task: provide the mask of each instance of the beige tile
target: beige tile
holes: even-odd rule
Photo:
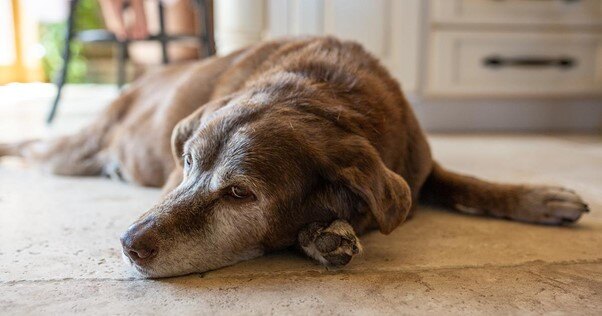
[[[602,266],[598,264],[558,264],[548,265],[536,264],[513,267],[496,267],[445,269],[411,272],[362,273],[340,272],[217,278],[193,276],[157,281],[80,280],[76,279],[36,282],[14,282],[0,284],[0,305],[5,314],[151,314],[162,315],[213,314],[222,315],[243,314],[247,315],[286,314],[298,315],[317,314],[373,315],[378,314],[427,314],[431,315],[468,314],[570,314],[597,315],[601,314]]]
[[[285,251],[201,275],[157,281],[140,280],[121,262],[118,236],[135,219],[159,198],[159,190],[136,187],[95,178],[66,178],[44,175],[28,168],[15,158],[0,161],[0,311],[4,314],[90,313],[95,314],[169,314],[214,313],[273,314],[277,313],[398,314],[553,313],[601,314],[602,307],[602,137],[577,135],[560,136],[498,135],[437,135],[430,137],[436,159],[451,169],[481,176],[491,180],[565,185],[577,189],[592,206],[592,211],[575,227],[546,227],[464,215],[422,206],[414,218],[388,236],[374,233],[361,237],[366,252],[341,271],[329,271],[292,251]],[[73,87],[57,124],[49,128],[43,126],[43,118],[52,90],[45,86],[1,92],[12,97],[0,105],[0,141],[73,131],[93,117],[111,95],[109,88]],[[24,92],[40,89],[41,97],[33,97]]]

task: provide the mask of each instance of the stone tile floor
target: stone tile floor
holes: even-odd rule
[[[590,204],[592,212],[574,227],[545,227],[457,214],[443,210],[422,207],[415,217],[387,237],[374,232],[361,238],[366,252],[341,271],[329,271],[293,252],[285,251],[208,273],[161,280],[141,280],[121,262],[118,235],[140,214],[158,199],[159,190],[130,186],[96,178],[67,178],[44,175],[13,158],[0,161],[0,315],[43,314],[318,314],[517,314],[532,313],[602,314],[602,137],[577,135],[433,135],[431,139],[435,157],[447,167],[493,180],[564,185],[577,190]],[[45,85],[14,85],[0,88],[0,141],[75,131],[116,94],[112,88],[91,86],[69,87],[59,118],[52,128],[43,126],[43,117],[53,89]]]

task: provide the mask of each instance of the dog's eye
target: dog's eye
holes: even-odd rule
[[[248,189],[243,187],[237,186],[231,186],[228,195],[234,198],[239,199],[243,199],[252,198],[253,196],[252,192]]]
[[[191,167],[190,166],[192,163],[192,158],[190,154],[186,154],[184,157],[184,162],[185,168]]]

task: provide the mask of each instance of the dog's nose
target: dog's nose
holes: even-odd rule
[[[157,255],[158,249],[156,240],[151,232],[143,225],[138,225],[134,224],[121,236],[121,243],[123,248],[123,252],[132,260],[137,263],[149,260]]]

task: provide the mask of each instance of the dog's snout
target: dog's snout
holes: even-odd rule
[[[134,224],[121,236],[121,242],[124,254],[130,258],[133,261],[137,263],[141,263],[150,259],[157,255],[158,251],[158,245],[153,233],[144,225],[140,225]]]

